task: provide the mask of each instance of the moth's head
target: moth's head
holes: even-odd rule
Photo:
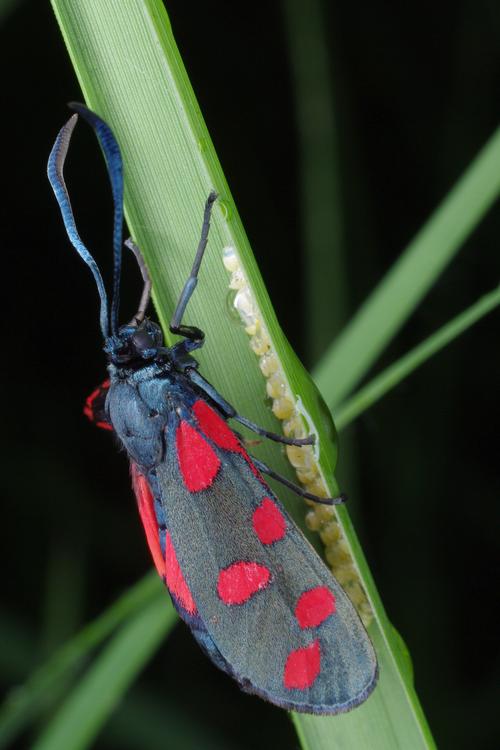
[[[163,346],[163,336],[160,326],[146,317],[140,323],[124,325],[119,328],[117,334],[106,339],[104,349],[111,363],[119,366],[142,365],[154,360]]]

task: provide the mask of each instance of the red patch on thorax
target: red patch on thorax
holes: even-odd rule
[[[186,488],[191,492],[196,492],[208,488],[212,483],[220,467],[220,461],[214,450],[200,434],[186,421],[182,420],[177,428],[176,435],[176,447],[179,465]]]
[[[328,617],[336,611],[335,598],[332,592],[326,586],[318,586],[302,593],[298,600],[295,611],[295,615],[301,628],[317,627]]]
[[[264,544],[270,544],[283,538],[286,531],[286,521],[283,515],[275,503],[266,496],[253,514],[253,528],[259,539]]]
[[[180,568],[170,534],[167,531],[165,545],[166,583],[171,593],[188,613],[192,615],[197,614],[197,607]]]
[[[285,665],[283,678],[284,682],[284,686],[288,689],[298,689],[303,690],[311,687],[319,675],[321,667],[321,658],[319,641],[316,640],[308,646],[300,648],[290,652]]]
[[[139,511],[146,536],[147,541],[156,569],[163,580],[165,576],[165,563],[160,544],[158,530],[158,525],[154,508],[154,500],[148,483],[145,477],[140,472],[136,464],[131,461],[131,472],[133,488],[136,496]]]
[[[247,601],[260,590],[264,589],[271,582],[271,574],[268,568],[261,564],[254,562],[238,561],[220,571],[217,586],[217,592],[222,601],[227,605],[242,604]]]
[[[110,423],[102,421],[98,421],[94,424],[99,428],[112,431],[113,429],[112,425]]]
[[[112,425],[107,422],[100,420],[96,420],[96,411],[94,407],[94,403],[100,396],[103,400],[102,407],[102,412],[104,409],[104,404],[105,398],[102,398],[106,393],[110,385],[110,380],[107,379],[90,394],[86,400],[83,411],[84,415],[91,421],[95,423],[97,427],[108,430],[113,430]]]

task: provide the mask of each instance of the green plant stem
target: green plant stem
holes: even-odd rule
[[[467,169],[464,174],[409,245],[330,348],[314,372],[314,378],[329,407],[334,410],[366,374],[376,359],[408,318],[500,194],[500,128],[498,128]]]
[[[336,424],[339,431],[344,428],[408,376],[431,357],[442,349],[486,315],[493,311],[500,303],[500,288],[496,288],[446,324],[416,347],[392,364],[336,409]]]

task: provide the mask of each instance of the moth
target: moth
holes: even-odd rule
[[[201,235],[193,265],[170,322],[170,331],[181,338],[172,347],[165,347],[160,326],[145,316],[152,287],[142,255],[131,239],[126,243],[135,254],[145,284],[138,308],[130,323],[118,323],[123,223],[123,166],[119,146],[108,124],[82,104],[72,104],[75,113],[58,134],[48,162],[48,175],[60,208],[69,240],[93,273],[100,299],[100,324],[108,366],[108,378],[87,400],[85,412],[97,425],[113,431],[129,457],[134,492],[154,564],[167,587],[175,607],[197,641],[215,665],[233,677],[244,691],[251,692],[285,709],[318,714],[334,714],[348,710],[364,701],[376,685],[377,663],[373,646],[351,602],[262,477],[266,473],[316,502],[342,502],[343,498],[320,499],[296,486],[247,453],[244,442],[228,421],[240,423],[259,435],[289,445],[311,444],[312,438],[297,440],[269,432],[238,413],[201,374],[193,352],[202,347],[205,336],[200,328],[184,323],[186,309],[197,283],[200,266],[207,245],[211,214],[217,193],[211,191],[206,202]],[[93,127],[105,156],[114,202],[114,270],[111,306],[98,265],[78,234],[62,171],[78,114]]]

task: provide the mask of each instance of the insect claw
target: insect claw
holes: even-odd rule
[[[310,434],[312,435],[309,435],[305,438],[298,438],[294,439],[294,441],[293,445],[300,447],[303,446],[314,445],[316,441],[316,437],[314,434]]]
[[[331,506],[344,504],[348,499],[346,493],[341,493],[338,497],[334,498],[321,498],[311,493],[304,492],[303,497],[315,503],[325,505]]]

